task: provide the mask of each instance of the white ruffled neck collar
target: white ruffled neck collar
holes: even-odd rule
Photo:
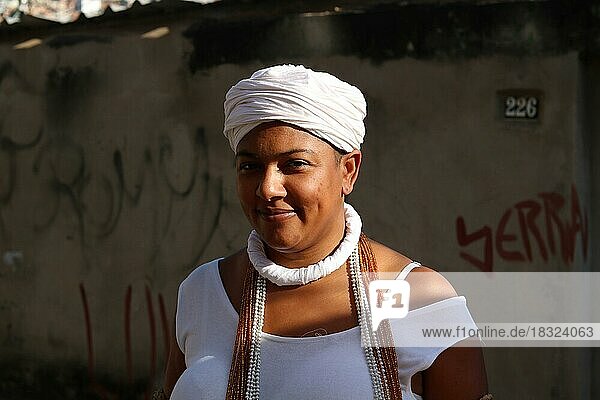
[[[266,256],[264,244],[256,230],[252,230],[248,238],[248,246],[247,250],[251,263],[260,275],[279,286],[294,285],[303,285],[327,276],[344,264],[358,244],[362,227],[362,222],[360,217],[353,207],[346,203],[344,203],[346,229],[344,237],[341,243],[333,253],[317,263],[301,268],[289,268],[276,264]]]

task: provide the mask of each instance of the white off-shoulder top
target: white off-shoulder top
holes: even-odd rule
[[[260,397],[267,400],[324,399],[373,399],[372,386],[363,350],[360,344],[360,330],[358,326],[339,332],[320,336],[302,337],[286,337],[262,333],[261,358]],[[176,321],[176,335],[178,344],[185,357],[186,369],[177,381],[171,396],[171,400],[225,399],[226,390],[238,320],[238,314],[230,302],[220,278],[217,259],[196,268],[180,285]],[[460,323],[467,327],[475,327],[463,296],[451,298],[409,311],[408,316],[393,324],[394,335],[402,334],[404,328],[408,336],[415,334],[415,326],[422,326],[424,321]],[[439,338],[435,347],[397,347],[399,374],[403,400],[421,400],[420,396],[412,393],[410,385],[411,378],[415,373],[427,369],[444,349],[450,347],[461,338]],[[420,264],[411,262],[397,278],[404,279],[410,270]]]

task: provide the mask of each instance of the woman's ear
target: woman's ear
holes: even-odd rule
[[[342,171],[342,195],[349,195],[353,191],[354,185],[358,177],[360,167],[362,159],[362,153],[358,150],[355,149],[349,153],[342,156],[340,163],[340,167]]]

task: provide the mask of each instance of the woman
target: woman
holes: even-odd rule
[[[393,348],[390,344],[410,323],[412,314],[436,320],[455,314],[466,324],[473,324],[464,301],[442,276],[361,234],[361,218],[344,200],[354,189],[362,161],[360,146],[363,140],[366,105],[362,93],[356,88],[330,75],[297,66],[284,65],[261,70],[232,87],[226,96],[224,133],[235,153],[238,194],[243,211],[254,229],[249,238],[247,247],[228,257],[212,261],[197,268],[182,284],[179,291],[176,332],[168,362],[164,391],[174,399],[240,399],[244,398],[283,399],[472,399],[489,398],[481,348],[451,346],[461,339],[449,339],[435,348]],[[392,327],[386,323],[374,334],[365,289],[374,271],[398,274],[409,282],[411,291],[409,315]]]

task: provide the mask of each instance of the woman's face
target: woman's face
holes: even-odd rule
[[[351,193],[360,163],[360,152],[356,151],[340,157],[332,147],[323,141],[305,132],[281,123],[266,123],[260,125],[244,137],[238,146],[236,154],[237,184],[238,193],[243,210],[252,225],[271,249],[281,253],[301,252],[321,243],[330,242],[343,231],[344,222],[343,195]],[[355,171],[350,171],[356,163]]]

